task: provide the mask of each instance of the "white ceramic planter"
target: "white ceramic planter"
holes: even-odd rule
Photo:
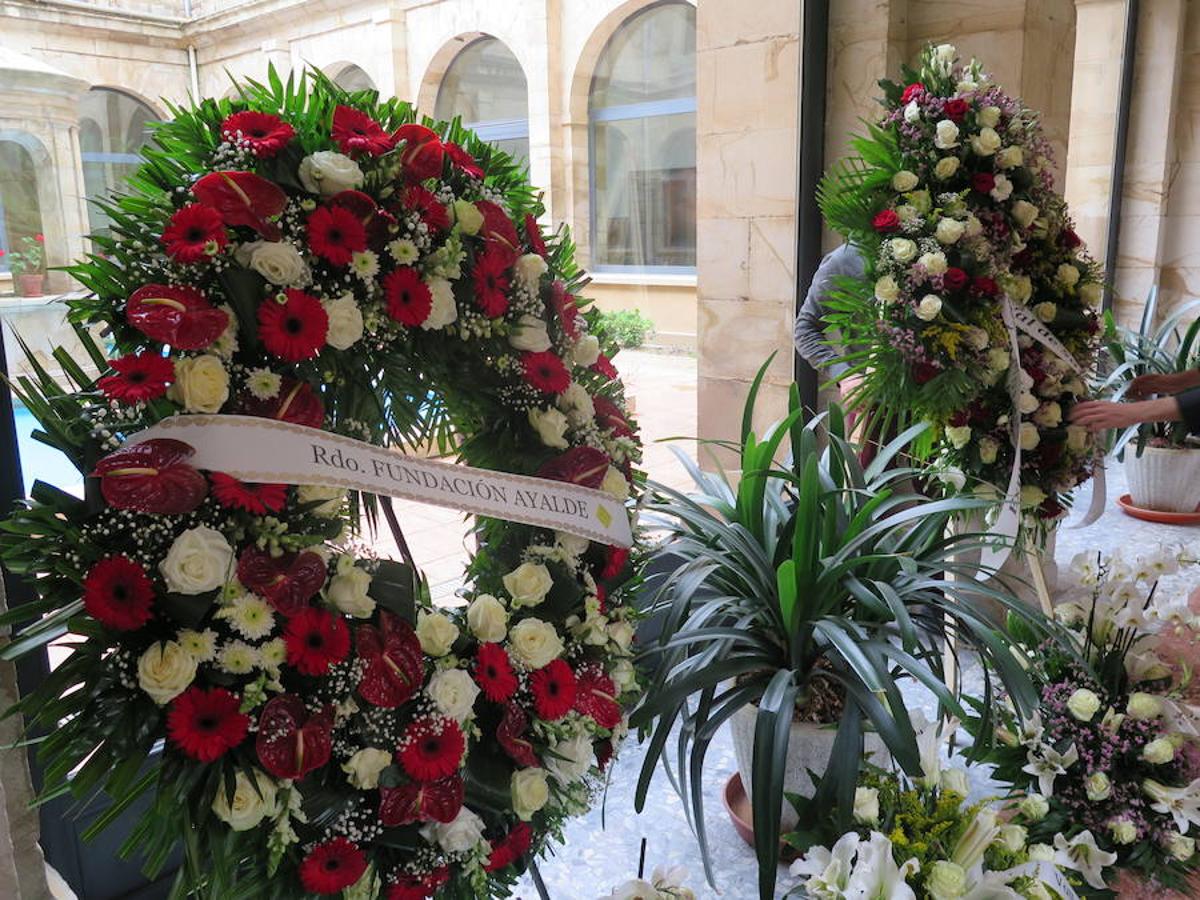
[[[812,796],[814,789],[808,770],[823,774],[830,758],[837,729],[836,725],[825,726],[808,723],[793,722],[789,739],[784,784],[785,792],[805,796]],[[753,797],[751,777],[755,726],[757,707],[747,704],[731,717],[732,738],[740,775],[748,799]],[[865,748],[876,765],[886,766],[890,758],[879,735],[868,731],[865,735]],[[780,825],[783,833],[793,830],[797,823],[796,811],[784,799]]]
[[[1200,449],[1184,449],[1145,447],[1140,458],[1136,452],[1136,447],[1130,446],[1125,451],[1125,467],[1132,503],[1139,508],[1169,512],[1193,512],[1200,506]]]

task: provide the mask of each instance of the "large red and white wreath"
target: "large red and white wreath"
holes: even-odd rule
[[[480,518],[462,609],[437,609],[413,565],[377,559],[356,534],[359,520],[393,513],[375,497],[327,487],[250,482],[191,465],[193,447],[172,438],[126,442],[133,434],[175,416],[230,413],[296,424],[409,451],[438,449],[474,466],[604,490],[629,515],[640,447],[598,318],[575,294],[584,282],[566,233],[544,238],[535,219],[544,209],[513,161],[453,123],[418,123],[408,105],[344,92],[321,77],[282,82],[272,73],[267,84],[243,83],[239,98],[171,110],[127,193],[105,203],[113,231],[73,273],[93,293],[70,304],[73,322],[108,327],[111,363],[88,341],[100,378],[60,351],[64,385],[42,370],[16,386],[52,442],[88,475],[84,500],[42,483],[2,528],[0,557],[13,571],[33,577],[40,598],[9,619],[38,617],[6,651],[15,657],[68,634],[71,654],[21,707],[32,727],[48,732],[41,749],[51,792],[66,784],[81,797],[100,787],[115,799],[113,817],[147,791],[154,799],[126,846],[157,867],[181,844],[180,892],[221,898],[347,894],[360,897],[500,896],[569,816],[581,812],[624,730],[622,706],[635,696],[631,610],[622,603],[634,572],[629,550],[530,525]],[[162,740],[161,762],[145,768]]]

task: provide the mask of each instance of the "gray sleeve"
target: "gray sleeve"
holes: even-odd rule
[[[794,343],[799,354],[814,368],[827,368],[830,375],[836,377],[849,368],[843,363],[835,363],[840,355],[828,342],[837,338],[836,330],[830,328],[824,317],[826,313],[824,299],[834,288],[834,279],[840,276],[861,274],[861,261],[856,251],[848,246],[843,246],[825,256],[815,273],[794,325]]]

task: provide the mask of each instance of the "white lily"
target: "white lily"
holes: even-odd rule
[[[1078,752],[1073,743],[1063,754],[1048,745],[1041,745],[1029,751],[1027,765],[1021,770],[1038,778],[1040,792],[1047,797],[1053,796],[1053,787],[1055,779],[1078,761]]]
[[[1151,809],[1159,813],[1171,815],[1178,830],[1182,833],[1186,833],[1191,825],[1200,825],[1200,779],[1193,780],[1188,786],[1181,788],[1170,787],[1147,778],[1143,783],[1143,792],[1152,800]]]
[[[1035,711],[1031,714],[1029,718],[1022,721],[1018,736],[1021,743],[1027,746],[1031,746],[1040,745],[1042,736],[1044,732],[1044,727],[1039,713]]]
[[[1055,835],[1054,844],[1056,851],[1053,863],[1061,867],[1072,869],[1080,873],[1089,885],[1099,890],[1106,886],[1101,873],[1104,867],[1111,865],[1116,861],[1117,855],[1099,848],[1090,830],[1085,830],[1068,841],[1061,833]]]
[[[802,857],[793,862],[790,868],[790,874],[797,877],[810,876],[804,883],[804,888],[808,895],[819,900],[840,900],[847,886],[853,866],[853,860],[862,841],[855,832],[849,832],[841,837],[831,848],[813,847]]]
[[[867,843],[859,845],[858,860],[844,893],[845,900],[916,900],[916,894],[907,883],[907,877],[919,870],[919,863],[914,857],[898,867],[894,859],[892,842],[880,832],[872,832]]]

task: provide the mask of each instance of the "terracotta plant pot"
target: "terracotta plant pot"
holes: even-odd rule
[[[1145,447],[1139,458],[1134,447],[1129,447],[1125,454],[1125,467],[1133,505],[1145,509],[1172,512],[1193,512],[1200,506],[1200,449],[1184,449]]]
[[[24,297],[39,297],[43,296],[44,275],[40,274],[20,274],[15,278],[18,295]]]

